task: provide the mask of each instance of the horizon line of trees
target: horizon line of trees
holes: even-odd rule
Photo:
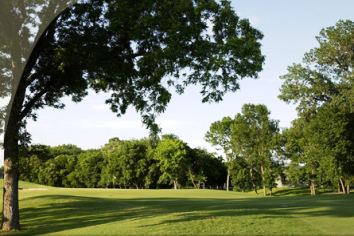
[[[20,180],[58,187],[87,188],[135,188],[139,189],[148,188],[200,188],[203,183],[209,186],[223,186],[226,167],[221,156],[208,152],[204,149],[190,147],[175,135],[164,135],[159,140],[148,138],[137,140],[121,140],[117,138],[113,138],[100,149],[83,150],[74,145],[62,145],[55,147],[44,145],[33,145],[21,150],[21,159],[19,164]]]

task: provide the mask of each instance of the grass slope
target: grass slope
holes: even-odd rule
[[[69,189],[48,187],[30,183],[20,182],[20,203],[21,225],[24,231],[11,233],[11,235],[152,235],[354,235],[354,203],[353,205],[354,195],[329,195],[323,194],[310,197],[307,189],[289,189],[275,191],[275,196],[284,194],[288,196],[262,197],[251,192],[246,194],[213,190],[130,190],[108,189]],[[282,208],[283,204],[287,204],[288,208]],[[305,193],[308,195],[298,196]]]

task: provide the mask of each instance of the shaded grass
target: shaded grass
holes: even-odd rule
[[[97,189],[70,189],[44,187],[49,190],[43,191],[20,191],[20,202],[21,224],[24,230],[13,234],[30,235],[164,235],[236,235],[353,235],[354,227],[352,223],[354,219],[354,195],[345,195],[289,196],[296,193],[297,189],[286,189],[285,196],[263,197],[254,194],[209,190],[141,190]],[[19,187],[40,188],[44,186],[21,182]],[[277,190],[275,193],[281,194],[281,190]],[[289,206],[283,209],[284,204]]]

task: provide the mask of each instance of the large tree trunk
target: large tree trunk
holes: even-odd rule
[[[230,171],[228,170],[227,174],[226,187],[226,191],[229,191],[229,183]]]
[[[19,216],[18,193],[18,141],[17,137],[18,131],[18,125],[14,121],[9,119],[8,124],[5,135],[4,146],[5,150],[4,155],[4,174],[3,197],[2,227],[1,225],[2,230],[20,230]]]
[[[6,231],[11,230],[20,230],[19,214],[18,195],[18,159],[19,161],[18,152],[18,143],[19,127],[21,119],[20,114],[25,95],[26,87],[24,84],[20,84],[15,94],[12,98],[12,107],[8,109],[8,117],[4,139],[4,175],[3,198],[3,207],[1,228]]]
[[[18,195],[18,177],[17,168],[13,162],[12,158],[9,158],[9,153],[5,148],[5,157],[7,153],[7,157],[4,162],[4,176],[3,197],[3,201],[2,224],[2,230],[20,230],[19,214]]]

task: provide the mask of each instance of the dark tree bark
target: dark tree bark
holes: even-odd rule
[[[18,145],[19,137],[18,137],[20,126],[20,114],[26,90],[26,86],[20,85],[18,88],[13,101],[13,105],[9,115],[9,119],[7,125],[4,140],[4,175],[3,198],[3,207],[1,228],[6,231],[11,230],[20,230],[19,214],[18,195],[18,178],[19,178],[17,165],[18,161]]]

